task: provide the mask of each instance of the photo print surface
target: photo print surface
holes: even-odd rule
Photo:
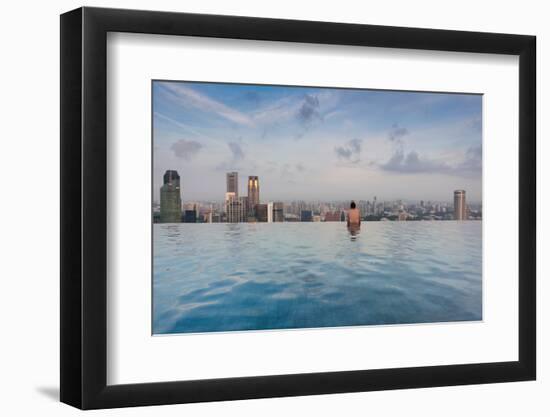
[[[477,321],[482,320],[482,94],[473,94],[152,80],[152,243],[153,335],[168,334]]]

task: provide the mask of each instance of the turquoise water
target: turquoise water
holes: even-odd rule
[[[154,224],[153,301],[153,334],[347,326],[482,320],[482,258],[481,221],[441,221],[437,222],[363,222],[360,233],[350,234],[344,223],[182,224]]]

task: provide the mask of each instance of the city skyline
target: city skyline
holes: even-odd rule
[[[349,199],[338,198],[332,199],[313,198],[307,199],[302,198],[276,199],[270,198],[265,201],[278,201],[287,203],[295,201],[301,201],[309,203],[327,202],[360,201],[369,201],[375,198],[381,203],[386,202],[396,201],[400,200],[406,203],[419,203],[423,201],[437,203],[453,203],[455,197],[453,193],[448,193],[444,198],[438,199],[430,199],[421,195],[409,198],[403,198],[399,197],[387,198],[383,196],[376,195],[361,191],[357,193],[358,197]],[[247,190],[249,177],[250,176],[244,175],[239,178],[238,172],[233,171],[224,173],[219,178],[225,178],[226,184],[225,190],[229,191],[229,182],[227,176],[229,174],[236,174],[237,181],[230,184],[237,184],[235,188],[237,190],[236,195],[237,198],[242,197],[248,199],[248,195],[241,193]],[[221,196],[214,196],[214,198],[202,199],[193,199],[186,197],[183,185],[181,188],[181,198],[182,204],[189,203],[219,203],[225,201],[223,191]],[[472,200],[469,196],[468,201],[468,205],[472,204],[478,206],[482,205],[482,200]],[[153,199],[153,204],[156,205],[160,204],[160,193],[159,196]]]
[[[293,201],[289,203],[281,201],[264,201],[260,195],[260,178],[256,176],[248,176],[246,195],[239,195],[238,171],[226,172],[226,190],[222,204],[215,203],[183,202],[181,198],[180,177],[176,170],[167,170],[163,176],[163,185],[160,190],[160,204],[153,204],[153,223],[215,223],[286,222],[290,221],[309,222],[345,221],[349,207],[349,200],[345,202],[317,202]],[[416,203],[409,203],[401,200],[379,201],[375,195],[372,200],[357,200],[354,204],[359,210],[361,220],[368,221],[397,220],[481,220],[482,212],[482,204],[468,203],[465,190],[454,190],[452,204],[420,200]]]
[[[468,189],[470,202],[481,202],[481,113],[482,99],[481,95],[422,93],[391,91],[365,90],[155,81],[153,85],[153,200],[159,201],[162,174],[167,170],[177,170],[181,178],[182,198],[187,201],[217,201],[225,191],[225,174],[238,171],[238,188],[245,191],[249,174],[262,178],[262,201],[321,201],[361,199],[376,195],[381,200],[388,199],[449,201],[449,190]]]

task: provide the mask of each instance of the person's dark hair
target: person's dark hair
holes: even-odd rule
[[[351,201],[350,207],[351,209],[355,209],[356,207],[356,203],[353,201]]]

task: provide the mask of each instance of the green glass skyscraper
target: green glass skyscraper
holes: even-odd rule
[[[160,190],[160,223],[181,223],[181,210],[182,204],[180,186],[180,177],[177,171],[173,170],[167,170],[163,178],[163,185]]]

